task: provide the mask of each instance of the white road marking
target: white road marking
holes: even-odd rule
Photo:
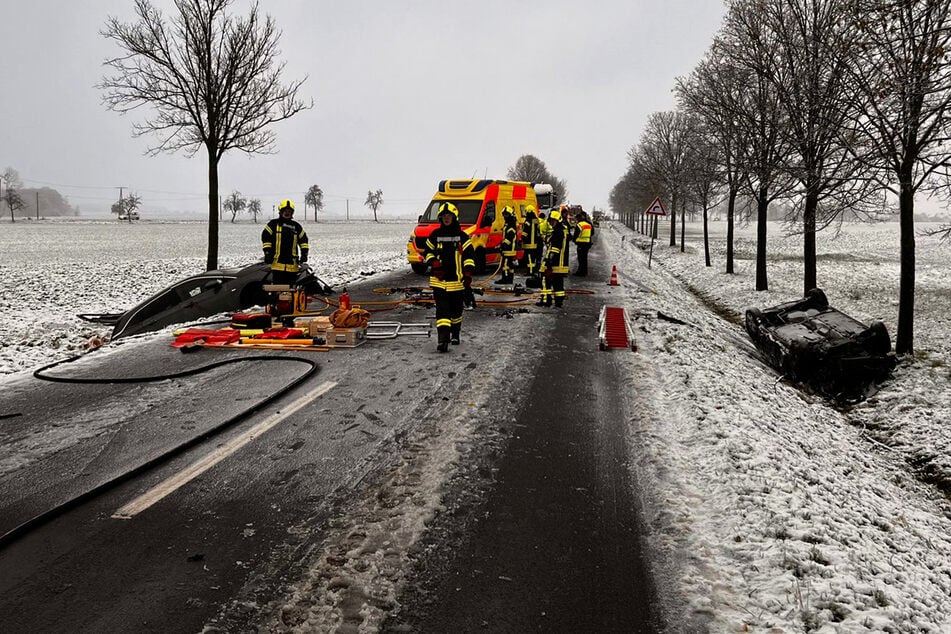
[[[324,382],[313,390],[297,399],[288,406],[217,449],[151,489],[122,507],[111,516],[115,519],[130,519],[162,499],[237,451],[278,424],[287,417],[293,414],[315,399],[336,386],[336,382]]]

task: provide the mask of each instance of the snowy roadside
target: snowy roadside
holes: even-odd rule
[[[0,277],[3,281],[0,296],[0,376],[26,370],[84,352],[93,338],[107,338],[112,328],[79,320],[77,313],[115,313],[128,309],[174,282],[204,271],[205,223],[195,222],[120,223],[104,221],[52,221],[44,223],[6,223],[0,233]],[[395,237],[409,235],[412,224],[340,223],[309,224],[307,228],[313,248],[312,263],[321,279],[336,288],[373,274],[405,267],[403,244]],[[260,225],[223,223],[220,227],[219,268],[246,266],[260,259]]]
[[[622,390],[630,411],[631,461],[652,533],[646,537],[658,554],[657,571],[671,593],[669,603],[674,631],[835,632],[951,632],[951,507],[939,492],[912,475],[913,458],[931,451],[935,470],[945,469],[937,457],[947,453],[951,408],[947,364],[951,296],[942,277],[950,256],[946,246],[919,248],[919,297],[915,360],[903,364],[875,398],[845,413],[782,382],[755,358],[743,328],[710,312],[710,303],[738,318],[746,306],[767,306],[801,295],[796,238],[771,235],[770,292],[753,292],[750,229],[739,233],[737,275],[722,274],[722,254],[714,251],[714,267],[704,268],[698,240],[692,238],[684,255],[658,241],[648,270],[644,238],[609,222],[597,232],[619,269],[625,307],[634,315],[641,350],[627,354],[632,389]],[[0,234],[0,272],[5,278],[0,315],[0,373],[16,374],[81,349],[86,340],[74,314],[124,308],[171,282],[200,270],[201,235],[192,226],[156,225],[59,227],[55,224],[27,227],[39,245],[26,255],[15,247],[25,243],[19,227]],[[406,504],[403,510],[367,507],[365,517],[339,518],[341,541],[354,540],[349,551],[372,609],[389,610],[408,561],[400,557],[418,541],[430,516],[440,511],[441,486],[467,459],[465,446],[475,442],[466,427],[492,422],[475,397],[453,433],[422,430],[419,442],[393,474],[392,488]],[[893,227],[847,228],[837,241],[820,241],[820,279],[833,305],[865,321],[881,317],[894,335],[897,288]],[[332,284],[346,283],[366,273],[405,268],[401,247],[409,226],[363,224],[310,226],[319,275]],[[339,579],[327,568],[315,571],[284,607],[305,623],[327,623]],[[222,265],[242,264],[257,256],[258,226],[224,226]],[[31,268],[33,262],[45,262],[42,275]]]
[[[631,384],[654,386],[629,394],[634,465],[654,532],[649,539],[664,560],[660,569],[691,608],[690,623],[713,631],[948,632],[951,624],[951,505],[937,490],[920,482],[905,462],[912,447],[924,447],[947,434],[948,394],[946,377],[926,363],[900,369],[876,398],[847,414],[782,382],[753,356],[743,328],[720,318],[703,305],[713,299],[738,317],[746,306],[769,305],[801,296],[795,273],[771,273],[772,293],[755,294],[746,261],[733,277],[705,267],[696,243],[685,255],[655,242],[652,269],[647,268],[646,239],[614,224],[600,234],[612,243],[640,335],[640,358],[631,364]],[[837,271],[825,287],[832,303],[866,321],[872,307],[858,302],[838,302],[848,289],[865,288]],[[886,447],[854,420],[905,431],[908,445]],[[949,332],[939,316],[936,325],[923,316],[919,324],[939,329],[932,337]],[[658,317],[658,311],[687,323],[683,325]],[[687,290],[687,286],[706,297],[702,303]],[[929,340],[922,336],[922,347],[929,350]],[[947,355],[933,347],[928,354]]]

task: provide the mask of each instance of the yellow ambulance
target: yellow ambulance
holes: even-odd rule
[[[427,269],[421,253],[425,241],[439,224],[437,216],[440,203],[451,202],[458,208],[460,225],[471,236],[475,248],[476,268],[478,273],[494,270],[501,258],[500,251],[504,221],[501,211],[507,206],[512,206],[520,232],[525,216],[525,208],[530,205],[538,209],[533,183],[488,179],[441,180],[432,200],[418,219],[418,223],[407,241],[407,260],[414,271],[423,275]],[[517,255],[520,259],[523,255],[520,250]]]

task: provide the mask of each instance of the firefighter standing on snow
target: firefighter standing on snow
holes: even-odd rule
[[[529,204],[525,209],[525,220],[522,226],[522,247],[525,255],[527,272],[529,277],[533,279],[537,279],[541,250],[543,245],[539,222],[535,215],[535,207]]]
[[[286,199],[280,202],[278,210],[279,217],[269,221],[262,232],[261,239],[265,263],[271,264],[272,280],[274,284],[295,284],[301,265],[307,262],[309,249],[308,239],[305,231],[299,223],[293,220],[294,206],[292,200]]]
[[[569,270],[568,264],[569,248],[569,235],[562,216],[562,211],[553,210],[549,216],[549,221],[552,228],[546,260],[546,268],[551,271],[551,290],[554,297],[554,303],[556,307],[561,307],[565,299],[566,294],[564,286],[564,282]]]
[[[502,212],[504,223],[502,235],[501,250],[501,270],[502,274],[499,280],[499,284],[514,284],[515,263],[517,252],[517,244],[518,232],[513,207],[505,206]]]
[[[424,262],[431,266],[430,285],[432,289],[436,310],[436,326],[438,338],[437,348],[438,352],[446,352],[450,343],[454,345],[459,345],[464,301],[464,291],[470,288],[472,272],[475,266],[474,251],[469,235],[464,232],[458,222],[458,209],[451,203],[442,203],[439,208],[438,218],[441,224],[431,234],[424,244],[423,253]]]

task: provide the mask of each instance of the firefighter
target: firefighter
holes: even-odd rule
[[[432,291],[436,309],[437,351],[446,353],[449,345],[459,345],[465,291],[471,288],[472,273],[475,266],[474,249],[469,235],[464,232],[458,222],[458,209],[451,203],[445,202],[440,205],[437,217],[441,225],[434,230],[426,241],[422,250],[424,260],[431,268],[430,286]]]
[[[502,213],[504,222],[501,246],[501,276],[499,280],[499,284],[510,284],[514,283],[515,263],[517,252],[517,247],[518,231],[513,208],[510,206],[504,206]]]
[[[568,265],[569,249],[569,236],[561,212],[553,210],[548,217],[552,229],[546,259],[546,268],[551,271],[551,290],[556,308],[562,306],[566,296],[564,285],[565,278],[569,271]]]
[[[586,212],[582,211],[578,215],[577,221],[574,228],[572,239],[576,246],[578,265],[574,275],[583,277],[587,275],[588,261],[588,253],[591,247],[592,234],[593,232],[591,223],[588,220]]]
[[[529,204],[525,209],[525,220],[522,226],[522,247],[524,254],[527,271],[529,278],[537,280],[542,242],[540,231],[539,222],[535,214],[535,207]]]
[[[271,265],[272,280],[274,284],[283,284],[292,285],[296,282],[301,265],[306,263],[308,259],[309,245],[306,233],[302,226],[293,219],[295,208],[292,200],[286,199],[280,202],[278,209],[279,217],[269,221],[262,232],[261,239],[264,256],[264,262]]]

